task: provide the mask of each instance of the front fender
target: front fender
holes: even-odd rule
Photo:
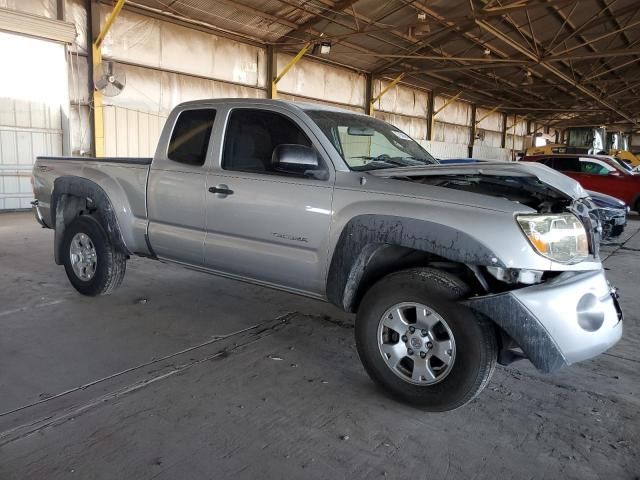
[[[456,262],[472,265],[491,265],[501,267],[506,267],[498,256],[486,245],[466,233],[448,226],[425,220],[388,215],[365,214],[352,218],[344,227],[334,250],[327,278],[326,292],[328,300],[346,311],[352,311],[357,289],[367,264],[380,249],[386,245],[395,245],[425,252]]]

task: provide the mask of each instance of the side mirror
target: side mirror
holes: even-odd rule
[[[318,155],[315,149],[303,145],[295,144],[281,144],[274,149],[272,155],[272,167],[279,172],[300,175],[312,176],[319,179],[324,179],[328,172],[319,169],[319,164]]]

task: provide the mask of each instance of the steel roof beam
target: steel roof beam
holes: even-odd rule
[[[597,94],[588,88],[580,84],[554,66],[537,57],[534,53],[530,51],[485,21],[478,21],[477,24],[483,29],[529,58],[533,61],[539,62],[539,65],[555,75],[594,100],[635,125],[638,123],[633,117],[608,101],[602,98]]]
[[[554,55],[546,57],[541,57],[546,61],[553,62],[567,60],[579,60],[592,59],[623,56],[640,55],[640,48],[625,48],[627,49],[622,49],[602,51],[598,51],[581,54],[574,54]]]

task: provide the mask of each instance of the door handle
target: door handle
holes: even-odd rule
[[[211,193],[215,193],[217,197],[222,198],[223,198],[234,193],[227,185],[223,184],[220,184],[214,187],[211,187],[207,190]]]

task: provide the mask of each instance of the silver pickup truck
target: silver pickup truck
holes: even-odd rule
[[[504,364],[526,357],[543,373],[593,357],[614,345],[622,335],[622,316],[614,289],[608,284],[598,254],[598,224],[587,195],[577,182],[542,165],[498,162],[463,165],[441,165],[405,133],[388,124],[365,115],[323,106],[268,100],[219,99],[182,103],[170,114],[153,158],[38,158],[34,167],[35,215],[44,227],[55,229],[55,262],[64,266],[71,284],[83,295],[107,294],[122,282],[128,257],[138,255],[327,301],[356,315],[355,338],[361,360],[370,377],[398,399],[432,411],[450,410],[471,401],[488,383],[497,362]]]

